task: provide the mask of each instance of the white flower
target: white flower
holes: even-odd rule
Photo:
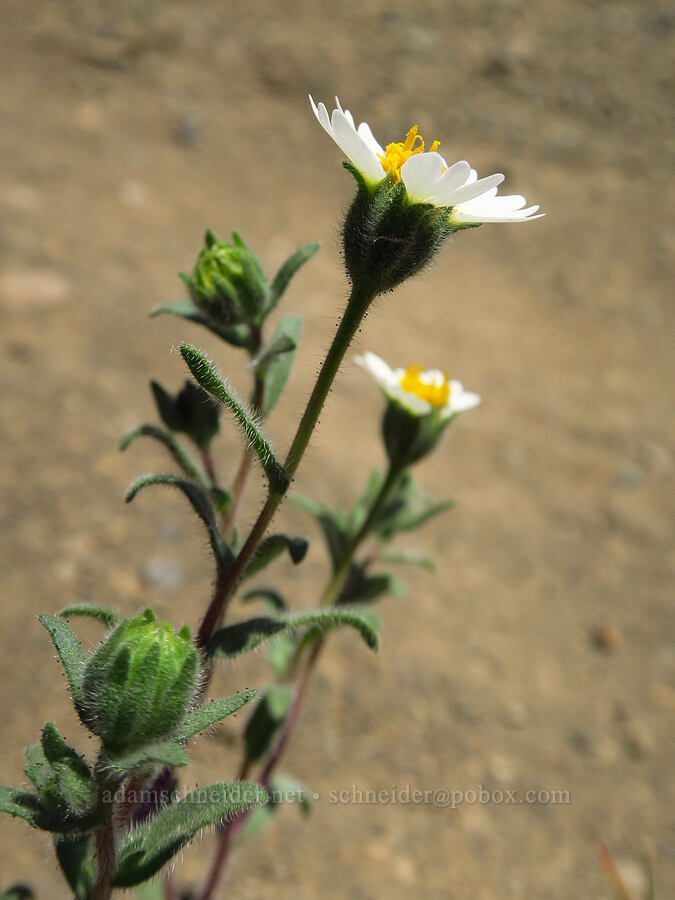
[[[455,380],[449,380],[446,374],[438,370],[424,371],[422,366],[412,365],[405,369],[401,368],[391,369],[387,363],[374,353],[368,352],[355,358],[355,362],[369,372],[387,397],[403,406],[413,415],[421,417],[436,413],[441,422],[446,420],[461,412],[474,408],[480,404],[481,400],[479,395],[464,390],[461,383]]]
[[[464,159],[449,166],[437,150],[439,141],[434,141],[429,151],[425,151],[425,145],[415,124],[409,131],[404,142],[388,144],[384,150],[374,137],[368,124],[363,122],[357,128],[350,110],[343,110],[336,97],[337,108],[330,115],[324,103],[316,104],[310,94],[310,101],[317,120],[367,181],[373,184],[381,182],[387,173],[392,173],[395,181],[403,181],[410,202],[451,208],[450,220],[459,226],[489,222],[508,222],[527,221],[540,217],[545,214],[535,215],[540,206],[525,207],[526,199],[519,195],[497,197],[497,187],[504,179],[504,174],[495,174],[479,179],[475,170]]]

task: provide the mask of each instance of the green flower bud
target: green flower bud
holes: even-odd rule
[[[199,254],[191,277],[184,277],[194,302],[208,317],[221,326],[231,326],[243,323],[255,326],[260,324],[267,309],[269,293],[266,276],[257,257],[246,245],[237,233],[233,233],[233,245],[217,240],[213,232],[207,232],[205,246]]]
[[[164,424],[172,431],[187,434],[202,452],[207,452],[211,442],[219,430],[220,405],[205,391],[193,381],[186,380],[182,389],[175,395],[171,395],[157,382],[153,380],[150,384],[159,414]]]
[[[396,401],[390,401],[387,405],[382,422],[382,434],[387,454],[391,464],[398,469],[403,469],[419,461],[434,449],[449,421],[433,414],[424,416],[417,415]]]
[[[196,694],[200,675],[198,653],[191,641],[189,629],[185,626],[176,635],[169,624],[156,621],[152,610],[147,610],[143,615],[122,621],[91,656],[85,668],[78,712],[83,723],[94,733],[100,736],[107,752],[115,754],[127,749],[171,736],[188,711]]]
[[[429,263],[444,241],[453,231],[448,219],[447,210],[424,203],[410,203],[403,181],[395,182],[391,173],[376,185],[369,184],[352,164],[344,162],[345,167],[351,172],[358,184],[358,192],[346,217],[343,230],[344,259],[348,274],[353,283],[371,288],[373,295],[391,290],[423,269]]]

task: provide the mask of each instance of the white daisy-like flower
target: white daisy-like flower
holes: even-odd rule
[[[416,365],[393,369],[382,359],[372,352],[367,352],[355,358],[355,362],[367,371],[375,380],[387,398],[401,405],[414,416],[421,417],[433,414],[442,422],[461,412],[474,408],[482,401],[479,395],[465,391],[459,381],[449,379],[445,373],[439,370],[424,370],[422,366]]]
[[[388,173],[392,174],[395,182],[403,181],[410,202],[451,208],[450,219],[457,226],[496,222],[513,222],[528,221],[542,216],[537,205],[526,207],[526,199],[519,195],[497,196],[497,187],[506,177],[502,174],[495,174],[479,179],[476,171],[464,159],[449,166],[437,149],[440,142],[434,141],[428,151],[416,125],[411,128],[403,142],[390,143],[383,149],[374,136],[368,124],[363,121],[357,128],[350,110],[343,110],[336,97],[337,106],[330,115],[324,103],[316,104],[310,94],[309,99],[317,120],[367,181],[374,185],[381,182]]]

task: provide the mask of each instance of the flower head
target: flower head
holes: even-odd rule
[[[336,97],[337,106],[330,115],[324,103],[316,104],[310,94],[310,101],[316,118],[368,183],[375,186],[390,174],[395,182],[403,181],[410,204],[425,204],[450,209],[449,220],[454,230],[487,222],[517,222],[537,218],[544,214],[535,215],[540,206],[526,207],[526,199],[519,195],[497,197],[497,187],[504,179],[504,174],[495,174],[479,179],[476,171],[464,160],[449,165],[437,149],[441,142],[434,140],[428,151],[416,125],[410,129],[404,141],[390,143],[384,148],[377,142],[368,124],[363,122],[357,128],[350,110],[343,110]]]
[[[448,379],[447,374],[435,369],[425,371],[421,365],[409,365],[406,369],[400,368],[393,369],[383,360],[371,351],[355,358],[358,364],[370,373],[388,399],[404,407],[407,412],[416,417],[433,416],[443,421],[447,420],[460,412],[471,409],[480,404],[481,400],[479,395],[465,391],[459,381]]]
[[[436,446],[446,426],[461,412],[475,407],[482,401],[478,395],[464,390],[460,382],[449,379],[445,373],[439,370],[425,370],[420,365],[411,365],[406,368],[393,369],[377,355],[368,352],[354,360],[369,372],[380,387],[388,401],[382,425],[384,442],[391,464],[399,468],[404,468],[423,458]]]

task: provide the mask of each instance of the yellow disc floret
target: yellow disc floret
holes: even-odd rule
[[[424,139],[418,133],[418,126],[414,125],[409,131],[403,143],[389,143],[383,156],[378,154],[380,160],[385,171],[393,174],[395,183],[401,179],[400,169],[411,156],[425,151]],[[435,152],[440,144],[436,139],[428,152]]]
[[[425,401],[435,408],[444,407],[448,403],[451,389],[447,375],[443,373],[426,373],[421,365],[409,365],[400,379],[400,386],[407,393],[412,394]]]

